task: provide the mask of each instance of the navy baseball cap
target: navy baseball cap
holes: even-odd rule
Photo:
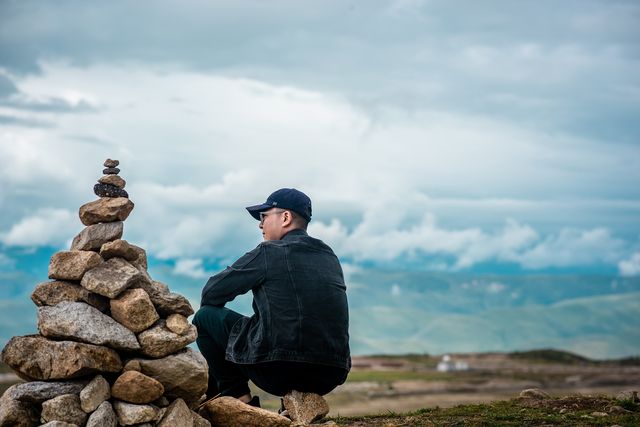
[[[257,205],[246,207],[247,210],[255,219],[260,220],[260,212],[263,212],[273,208],[278,208],[290,210],[300,215],[308,221],[311,220],[312,211],[311,200],[305,193],[293,188],[282,188],[272,193],[267,199],[265,203]]]

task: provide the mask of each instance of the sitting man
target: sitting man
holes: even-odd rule
[[[197,345],[209,364],[209,380],[207,399],[219,395],[235,397],[254,406],[260,406],[257,396],[252,398],[248,384],[249,380],[268,393],[281,397],[294,390],[325,395],[345,381],[351,366],[348,330],[348,310],[345,284],[339,260],[329,246],[307,234],[306,229],[311,217],[311,199],[296,189],[283,188],[272,193],[265,203],[245,208],[259,223],[264,239],[257,247],[240,258],[232,265],[209,279],[202,292],[201,307],[192,320],[198,331]],[[247,317],[224,307],[226,303],[250,290],[253,294],[253,316]]]

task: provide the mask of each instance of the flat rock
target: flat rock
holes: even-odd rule
[[[180,314],[175,313],[167,317],[166,321],[166,325],[168,329],[177,334],[182,335],[186,333],[190,330],[191,325],[186,317]]]
[[[164,392],[164,387],[160,382],[140,372],[131,370],[132,371],[126,371],[116,379],[111,389],[111,394],[118,399],[129,403],[142,404],[150,403],[162,396]]]
[[[91,375],[101,372],[119,372],[122,368],[122,363],[118,353],[110,348],[71,341],[53,341],[40,336],[12,337],[2,352],[2,361],[8,365],[24,378],[28,380],[48,380],[65,379]]]
[[[115,298],[122,292],[138,281],[142,276],[138,270],[122,258],[113,258],[86,272],[82,279],[81,284],[85,289],[107,297],[111,299]]]
[[[103,174],[115,174],[117,175],[120,171],[120,169],[116,167],[108,167],[104,169],[103,170]]]
[[[56,281],[43,282],[37,285],[31,296],[32,301],[38,306],[52,306],[64,301],[79,301],[84,302],[94,307],[103,312],[109,308],[109,301],[106,297],[93,293],[74,283],[56,280]]]
[[[60,421],[54,420],[55,421],[50,421],[45,424],[43,424],[39,427],[78,427],[78,425],[73,423],[69,423],[64,421]]]
[[[127,191],[114,185],[106,184],[101,184],[99,183],[94,185],[94,194],[102,198],[119,198],[123,197],[128,198],[128,194]]]
[[[82,223],[87,226],[99,223],[107,223],[126,220],[134,207],[134,203],[129,199],[125,197],[104,197],[97,200],[82,205],[79,210],[79,216]]]
[[[283,396],[283,405],[292,421],[304,424],[308,424],[320,419],[327,415],[329,411],[329,407],[325,399],[318,394],[301,392],[295,390]]]
[[[104,167],[109,168],[114,168],[118,166],[119,164],[119,160],[116,160],[108,158],[105,161],[103,164]]]
[[[107,260],[111,258],[117,257],[122,258],[130,262],[137,260],[139,256],[139,252],[134,246],[129,244],[126,240],[117,239],[106,243],[100,248],[100,254],[103,259]]]
[[[117,187],[123,189],[126,187],[126,182],[124,179],[117,175],[112,174],[110,175],[105,175],[101,177],[98,181],[98,183],[112,185]]]
[[[87,421],[86,427],[117,427],[117,417],[110,402],[106,401],[99,405],[97,409],[90,415]]]
[[[292,421],[285,417],[267,410],[250,406],[233,397],[223,396],[212,400],[204,405],[200,412],[202,416],[209,420],[213,426],[238,427],[289,427]]]
[[[190,316],[194,313],[193,309],[187,298],[178,294],[169,292],[168,287],[164,284],[160,282],[151,280],[143,275],[143,279],[135,283],[132,287],[138,287],[143,289],[146,291],[161,317],[166,317],[175,313],[181,314],[186,317]]]
[[[78,425],[84,425],[87,419],[88,415],[81,409],[79,396],[75,394],[65,394],[46,401],[42,403],[41,419],[45,422],[56,421],[62,421]]]
[[[105,243],[121,238],[123,233],[123,221],[116,221],[118,222],[101,223],[87,226],[74,238],[70,249],[80,251],[98,251]]]
[[[187,348],[177,353],[158,359],[151,359],[135,358],[126,363],[124,370],[135,369],[159,381],[164,386],[165,396],[171,399],[180,398],[184,399],[188,406],[192,408],[197,406],[202,395],[206,392],[208,385],[208,364],[201,353],[190,348]]]
[[[81,390],[79,394],[81,407],[84,412],[90,413],[96,410],[100,405],[111,397],[110,386],[106,379],[102,375],[97,375],[88,385]]]
[[[191,325],[189,331],[183,335],[178,335],[167,328],[165,320],[160,320],[152,327],[138,334],[138,340],[143,354],[151,357],[160,358],[170,355],[185,347],[190,343],[195,341],[197,337],[197,331],[195,326]]]
[[[133,404],[116,400],[113,404],[118,421],[123,426],[138,424],[153,421],[157,418],[157,408],[151,405],[141,405]]]
[[[192,414],[191,416],[191,411],[182,399],[175,399],[167,409],[162,419],[157,425],[157,427],[194,427],[194,422]]]
[[[53,306],[38,307],[38,329],[42,335],[49,338],[70,339],[97,345],[103,345],[121,350],[130,351],[139,350],[140,346],[133,332],[95,308],[83,302],[69,302],[65,301]]]
[[[38,409],[33,404],[12,399],[5,394],[0,397],[0,426],[5,427],[31,427],[38,426],[40,418]]]
[[[97,253],[90,251],[62,251],[53,255],[50,261],[48,273],[48,277],[51,279],[68,280],[77,281],[81,280],[86,272],[102,264],[103,260]]]
[[[48,382],[42,381],[35,381],[16,384],[6,390],[5,395],[12,399],[30,403],[40,403],[64,394],[78,394],[88,383],[84,381]]]
[[[137,288],[133,289],[128,289],[119,295],[117,299],[110,300],[111,315],[115,320],[123,325],[130,330],[137,333],[145,330],[155,323],[160,317],[157,312],[147,293],[142,289]]]

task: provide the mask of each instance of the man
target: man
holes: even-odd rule
[[[259,406],[257,395],[252,399],[248,385],[249,378],[260,388],[274,395],[282,396],[293,390],[324,395],[345,381],[351,366],[348,330],[348,310],[345,284],[340,263],[331,248],[321,241],[307,235],[306,229],[312,213],[311,200],[303,193],[293,188],[283,188],[272,193],[263,204],[247,207],[248,212],[258,221],[265,241],[224,270],[209,279],[202,292],[201,307],[192,320],[198,331],[197,345],[209,364],[209,376],[208,399],[218,394],[235,397],[254,406]],[[250,290],[253,294],[253,316],[247,317],[224,307],[226,303]]]

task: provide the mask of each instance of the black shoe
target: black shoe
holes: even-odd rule
[[[253,396],[252,398],[247,404],[253,407],[261,408],[259,396]]]

